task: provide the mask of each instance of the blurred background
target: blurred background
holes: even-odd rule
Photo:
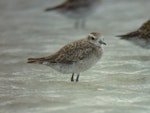
[[[63,2],[63,0],[0,0],[0,113],[69,113],[134,113],[148,113],[150,110],[150,63],[150,50],[143,49],[133,44],[120,39],[114,36],[119,34],[123,34],[134,30],[141,26],[142,23],[150,19],[150,0],[103,0],[97,10],[92,15],[88,17],[85,29],[74,29],[74,20],[65,17],[55,12],[45,13],[44,8],[57,5]],[[104,35],[105,41],[107,44],[103,57],[94,67],[85,72],[81,73],[80,81],[77,83],[70,83],[70,75],[62,74],[48,67],[41,65],[35,65],[37,64],[30,65],[25,62],[28,57],[35,57],[46,56],[56,51],[69,42],[86,37],[89,33],[95,31],[99,31]]]

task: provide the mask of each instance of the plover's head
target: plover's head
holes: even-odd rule
[[[103,37],[100,33],[96,32],[93,32],[89,34],[87,38],[89,42],[98,46],[105,45],[107,44],[105,43]]]

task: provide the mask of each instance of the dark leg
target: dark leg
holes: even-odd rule
[[[78,29],[79,28],[80,20],[77,19],[75,22],[75,29]]]
[[[79,80],[80,73],[79,75],[78,73],[76,80],[77,83]]]
[[[82,19],[81,22],[81,28],[84,29],[85,29],[86,25],[86,19]]]
[[[75,81],[74,80],[74,73],[72,73],[71,82]]]

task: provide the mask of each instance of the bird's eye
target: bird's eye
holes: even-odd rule
[[[90,38],[93,40],[95,40],[95,38],[93,37]]]

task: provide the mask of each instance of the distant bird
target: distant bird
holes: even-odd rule
[[[84,28],[85,26],[86,19],[90,16],[99,5],[101,0],[66,0],[66,1],[59,5],[53,7],[49,7],[44,10],[44,11],[48,12],[49,11],[55,11],[59,12],[59,13],[64,15],[68,17],[69,18],[75,19],[76,20],[75,24],[75,28],[79,28],[80,27]]]
[[[117,37],[121,37],[121,39],[124,39],[130,41],[135,44],[141,47],[146,49],[150,49],[150,20],[149,20],[143,24],[142,25],[140,28],[132,32],[128,33],[124,35],[120,35]]]
[[[101,57],[103,53],[103,49],[102,45],[104,44],[105,45],[107,44],[104,42],[102,37],[100,33],[96,32],[91,32],[87,37],[70,43],[61,48],[60,50],[53,54],[49,56],[40,58],[30,58],[28,59],[28,63],[35,63],[44,64],[51,67],[59,72],[66,74],[72,73],[71,81],[73,82],[74,80],[74,75],[75,73],[77,74],[76,83],[79,79],[80,72],[86,71],[87,70],[93,66],[94,64],[98,62],[98,61]]]

